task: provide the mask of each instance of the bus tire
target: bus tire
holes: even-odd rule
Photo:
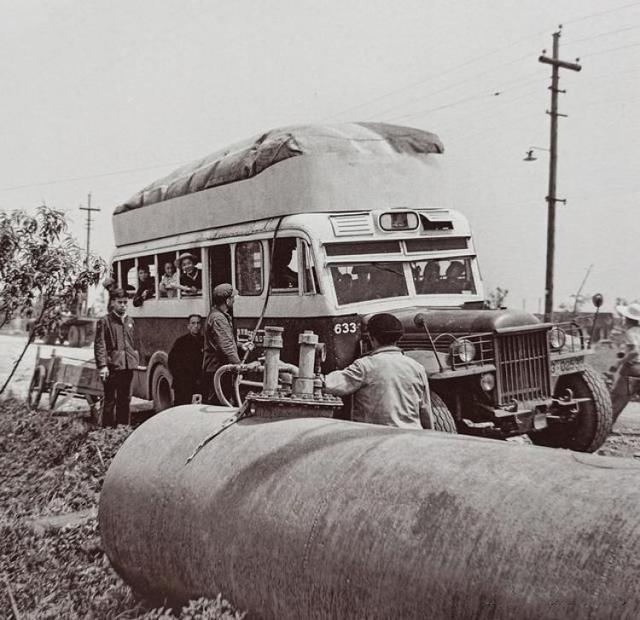
[[[153,368],[151,387],[151,397],[153,402],[154,410],[157,413],[173,406],[173,392],[171,387],[172,381],[172,377],[170,372],[164,364],[160,363]]]
[[[443,432],[456,434],[457,432],[455,421],[449,409],[444,401],[437,393],[430,391],[431,404],[434,426],[433,430]]]

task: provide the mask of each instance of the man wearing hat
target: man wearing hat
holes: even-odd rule
[[[202,279],[201,272],[197,269],[196,265],[199,259],[191,253],[187,252],[179,255],[177,261],[177,265],[180,269],[180,290],[186,295],[200,295],[202,291]]]
[[[212,308],[206,320],[204,338],[203,374],[204,374],[206,400],[207,404],[220,404],[215,392],[213,379],[216,371],[224,364],[240,364],[240,359],[234,333],[232,318],[230,313],[237,293],[229,283],[216,285],[212,293]],[[230,389],[228,384],[223,386],[225,393]],[[226,377],[231,377],[227,373]]]
[[[633,303],[628,305],[620,305],[616,307],[617,312],[624,317],[624,325],[626,329],[622,341],[619,356],[621,360],[618,366],[611,395],[614,420],[618,417],[635,392],[640,388],[640,303]]]
[[[325,391],[331,394],[342,396],[353,395],[352,420],[402,428],[423,429],[420,418],[421,410],[425,419],[430,420],[431,406],[427,376],[424,367],[403,353],[396,345],[403,334],[402,323],[394,316],[387,313],[373,315],[368,323],[367,327],[373,350],[344,369],[329,373],[325,379]]]

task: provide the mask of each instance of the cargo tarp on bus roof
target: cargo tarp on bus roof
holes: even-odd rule
[[[116,214],[177,197],[256,176],[268,167],[288,158],[305,155],[332,153],[357,153],[368,155],[401,153],[412,155],[419,155],[444,152],[443,144],[435,134],[419,129],[382,123],[363,122],[337,125],[312,125],[288,127],[274,130],[217,152],[182,167],[167,176],[152,183],[114,210]]]

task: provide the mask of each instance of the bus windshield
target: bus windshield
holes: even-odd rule
[[[338,303],[343,304],[379,299],[405,296],[409,294],[404,272],[404,264],[400,262],[361,262],[357,263],[346,263],[330,266],[331,273]],[[437,259],[421,260],[408,262],[417,294],[449,294],[476,294],[476,286],[472,274],[472,258],[461,258],[449,259]]]
[[[331,265],[331,273],[339,305],[361,301],[409,295],[403,269],[403,264],[396,262],[371,262],[363,263]]]

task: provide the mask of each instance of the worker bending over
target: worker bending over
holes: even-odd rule
[[[352,420],[401,428],[433,428],[427,375],[424,367],[404,353],[396,344],[403,334],[402,324],[394,315],[382,313],[373,316],[368,323],[368,331],[373,350],[344,369],[329,373],[325,379],[325,391],[330,394],[341,396],[353,395]],[[425,425],[421,423],[421,411]]]

